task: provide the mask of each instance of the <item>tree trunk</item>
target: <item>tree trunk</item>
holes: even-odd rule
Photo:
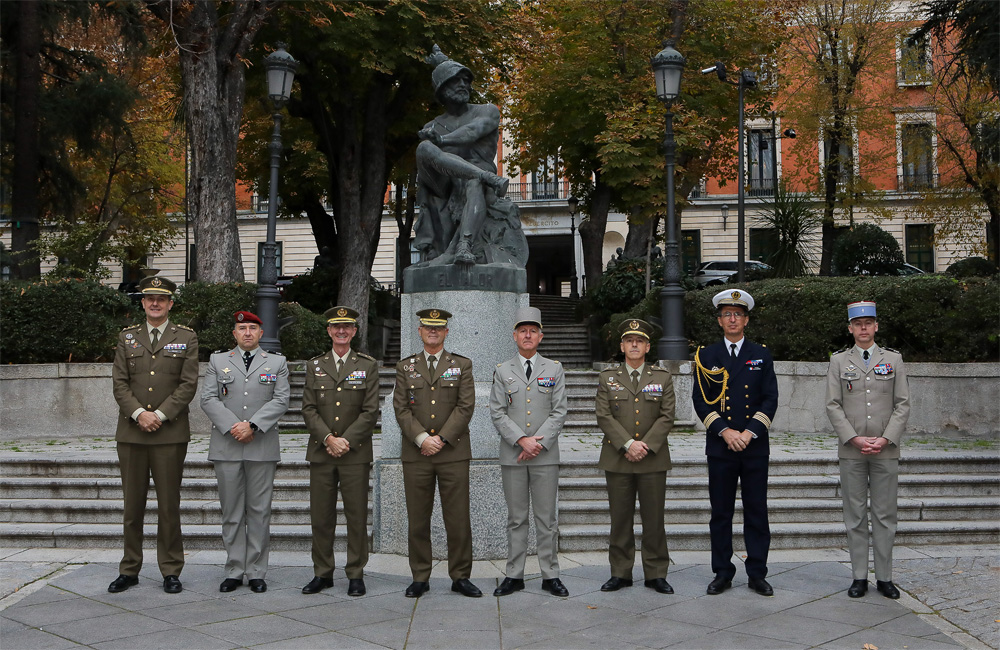
[[[631,211],[628,222],[628,228],[625,245],[623,251],[623,258],[646,258],[648,245],[651,238],[650,227],[650,219],[639,221],[637,215],[640,209],[639,206],[634,206]]]
[[[14,147],[11,196],[12,223],[11,246],[12,277],[24,280],[34,279],[40,277],[40,260],[35,246],[40,236],[39,225],[39,101],[41,89],[41,73],[39,57],[42,37],[38,2],[17,2],[19,27],[17,39],[17,74],[14,104]]]
[[[612,191],[601,179],[600,171],[595,176],[595,186],[590,198],[589,213],[589,218],[581,224],[579,230],[582,244],[584,261],[584,275],[587,293],[591,291],[600,283],[604,269],[603,246]]]
[[[188,205],[194,225],[195,242],[199,245],[196,270],[198,279],[207,282],[240,282],[245,278],[236,215],[235,184],[236,159],[244,101],[246,65],[244,58],[265,18],[277,0],[263,0],[228,5],[224,21],[219,14],[220,5],[210,0],[193,0],[182,3],[162,3],[155,0],[147,0],[150,11],[173,29],[179,46],[186,124],[189,133],[191,170],[187,190]]]

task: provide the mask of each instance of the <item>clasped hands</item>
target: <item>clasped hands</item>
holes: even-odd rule
[[[532,459],[538,456],[545,448],[540,442],[544,436],[524,436],[517,440],[517,443],[522,449],[517,458],[517,462],[520,462]]]
[[[350,449],[350,444],[346,439],[332,435],[330,435],[325,439],[324,443],[327,453],[334,458],[338,458],[344,456]]]
[[[625,459],[631,462],[638,462],[644,459],[650,452],[648,445],[644,442],[639,440],[634,440],[625,453]]]
[[[253,431],[250,426],[249,422],[237,422],[230,428],[230,435],[237,441],[246,444],[252,442],[254,438]]]
[[[731,451],[738,452],[745,450],[753,438],[753,434],[748,429],[741,432],[728,428],[722,431],[722,436],[728,447]]]
[[[150,433],[159,429],[162,423],[154,411],[143,411],[137,416],[136,420],[138,425],[143,432]]]
[[[438,435],[430,435],[424,439],[420,446],[420,453],[425,456],[433,456],[442,450],[445,444],[444,440]]]
[[[888,439],[881,437],[869,437],[855,436],[848,441],[865,455],[875,455],[881,452],[885,446],[889,443]]]

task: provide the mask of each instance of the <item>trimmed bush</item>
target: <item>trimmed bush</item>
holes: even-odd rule
[[[199,356],[201,360],[208,360],[213,352],[232,349],[236,344],[232,333],[234,327],[233,314],[237,311],[243,310],[256,311],[256,283],[221,283],[189,282],[178,289],[170,318],[174,321],[194,329],[199,339]]]
[[[979,257],[971,257],[952,263],[945,272],[957,278],[982,277],[989,277],[995,275],[998,271],[997,266],[985,258]]]
[[[117,336],[122,328],[134,322],[142,312],[126,295],[93,279],[68,279],[33,283],[13,282],[0,283],[0,359],[5,363],[103,362],[113,360]]]
[[[279,337],[281,341],[283,354],[290,360],[304,360],[314,357],[331,349],[332,343],[326,329],[325,319],[320,315],[315,313],[296,303],[286,302],[279,305],[279,318],[284,319],[290,317],[294,319],[290,324],[281,329]]]
[[[871,223],[860,223],[838,237],[834,244],[831,261],[836,275],[898,275],[897,269],[904,264],[904,258],[898,242],[891,234]]]

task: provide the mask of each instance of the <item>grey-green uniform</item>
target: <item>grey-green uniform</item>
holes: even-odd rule
[[[671,373],[666,369],[642,364],[637,384],[633,385],[628,364],[623,362],[619,367],[600,372],[596,401],[596,412],[598,424],[604,434],[598,467],[605,470],[611,518],[611,534],[609,542],[609,556],[612,576],[631,581],[635,552],[635,539],[633,526],[636,496],[639,498],[643,533],[641,554],[644,574],[647,581],[666,577],[669,561],[664,524],[666,471],[672,468],[667,440],[674,421],[675,397]],[[641,441],[647,445],[650,453],[638,462],[627,461],[625,454],[630,441]],[[625,322],[623,337],[636,332],[648,339],[653,327],[638,319]]]

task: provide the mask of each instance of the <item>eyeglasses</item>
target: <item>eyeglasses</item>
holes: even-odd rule
[[[719,313],[719,317],[723,319],[740,319],[744,317],[744,312],[727,311]]]

